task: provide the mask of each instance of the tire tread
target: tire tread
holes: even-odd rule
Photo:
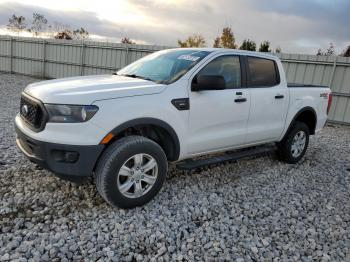
[[[108,180],[106,177],[107,175],[107,171],[112,164],[116,156],[120,154],[121,152],[129,150],[133,147],[139,145],[144,145],[145,143],[149,143],[156,147],[163,153],[164,159],[166,163],[166,170],[167,168],[167,163],[165,154],[161,147],[155,142],[145,137],[132,135],[133,136],[127,136],[119,139],[114,142],[110,145],[108,147],[103,153],[97,165],[95,172],[95,181],[96,187],[99,193],[103,198],[107,202],[114,207],[116,204],[112,202],[109,195],[107,190]],[[123,208],[127,208],[130,206],[124,206],[118,205]]]
[[[281,160],[292,164],[297,163],[303,156],[308,146],[309,138],[309,130],[308,126],[304,123],[302,122],[296,121],[292,126],[291,128],[282,140],[277,144],[278,148],[278,154]],[[295,158],[291,155],[290,148],[290,146],[293,140],[295,132],[302,130],[306,132],[306,134],[307,138],[305,147],[303,152],[299,157]]]

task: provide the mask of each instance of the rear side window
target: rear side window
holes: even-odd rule
[[[270,87],[279,84],[279,76],[276,64],[273,60],[255,57],[247,57],[248,69],[248,75],[249,73],[248,81],[248,85],[251,87]]]
[[[197,75],[197,76],[202,75],[220,75],[224,77],[226,85],[226,89],[230,89],[237,88],[241,87],[241,75],[240,58],[237,56],[224,55],[226,56],[221,56],[216,58],[207,64]]]

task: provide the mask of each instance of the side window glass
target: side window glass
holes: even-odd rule
[[[248,64],[248,74],[249,72],[248,82],[250,87],[270,87],[278,84],[279,83],[278,74],[276,68],[275,62],[272,60],[262,58],[254,57],[249,57],[247,58]]]
[[[220,75],[224,77],[226,84],[226,88],[229,89],[237,88],[241,87],[241,72],[240,61],[238,56],[221,56],[216,58],[204,67],[197,75]]]

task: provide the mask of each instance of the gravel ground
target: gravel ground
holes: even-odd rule
[[[178,172],[173,168],[163,189],[156,198],[144,207],[127,210],[112,208],[103,201],[92,184],[77,186],[59,179],[29,162],[16,148],[13,119],[18,110],[20,92],[29,83],[40,80],[18,75],[0,74],[0,195],[0,260],[39,261],[94,260],[153,261],[158,260],[259,261],[263,260],[302,261],[318,260],[329,261],[350,261],[350,127],[328,126],[316,137],[312,137],[306,156],[296,166],[278,162],[274,156],[242,161],[192,174]]]

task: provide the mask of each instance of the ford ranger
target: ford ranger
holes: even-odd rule
[[[123,208],[129,208],[145,204],[157,194],[165,181],[169,162],[177,162],[203,155],[254,147],[269,143],[275,143],[279,157],[288,163],[295,163],[303,157],[308,146],[309,136],[322,129],[326,122],[331,102],[331,92],[329,87],[287,84],[283,67],[279,59],[271,54],[225,49],[203,48],[165,50],[153,53],[129,65],[112,75],[82,76],[40,82],[27,85],[21,96],[20,111],[15,120],[18,147],[32,161],[63,178],[72,180],[93,176],[99,193],[111,205]]]

